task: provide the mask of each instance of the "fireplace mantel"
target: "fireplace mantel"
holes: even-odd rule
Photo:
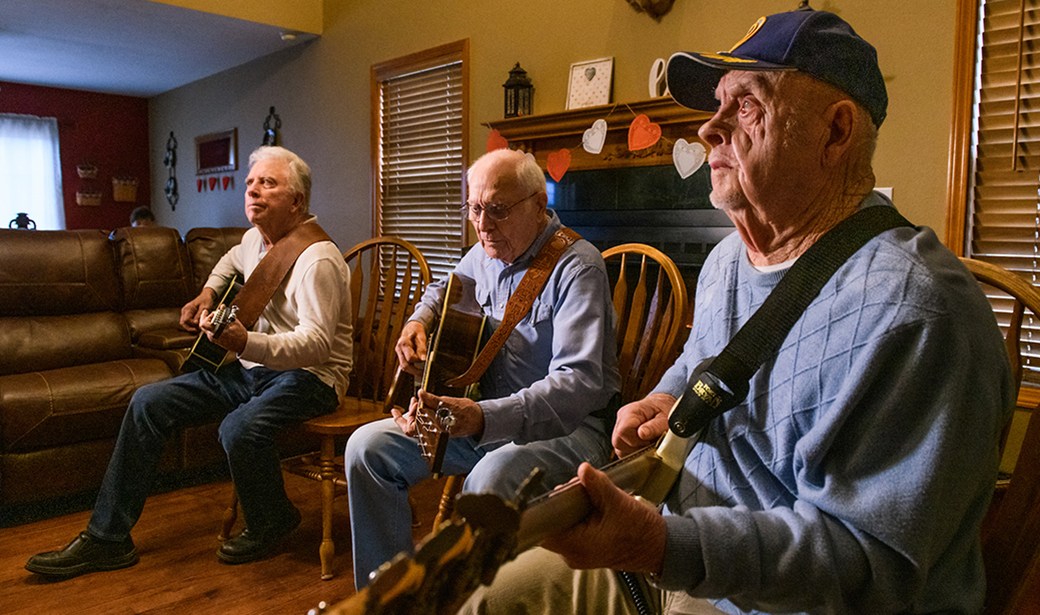
[[[697,275],[710,249],[734,229],[726,215],[712,206],[709,200],[710,172],[706,165],[687,178],[680,176],[673,162],[672,151],[678,139],[698,142],[697,129],[711,117],[710,113],[693,111],[677,104],[669,96],[644,101],[606,105],[548,114],[505,119],[487,123],[507,140],[510,148],[532,153],[542,169],[548,169],[548,155],[565,148],[571,152],[571,163],[560,181],[548,180],[549,204],[563,222],[601,250],[624,243],[635,242],[653,246],[671,257],[682,273],[689,293],[693,295]],[[628,132],[633,121],[640,113],[661,127],[661,137],[654,146],[633,152],[628,148]],[[606,120],[608,128],[604,146],[600,154],[589,154],[582,146],[583,134],[599,119]]]
[[[677,104],[669,96],[630,103],[618,103],[547,114],[505,119],[486,123],[489,127],[496,129],[509,143],[510,148],[532,153],[542,167],[546,167],[548,153],[563,149],[571,150],[571,170],[578,170],[672,164],[672,149],[676,140],[682,138],[689,142],[699,141],[696,130],[711,117],[710,113],[690,110]],[[652,147],[634,152],[629,150],[627,141],[630,124],[640,114],[645,114],[652,122],[661,126],[662,138]],[[604,119],[608,126],[606,141],[600,154],[590,154],[581,147],[583,134],[599,119]]]

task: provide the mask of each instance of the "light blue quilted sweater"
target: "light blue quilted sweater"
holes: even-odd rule
[[[778,353],[753,377],[746,402],[709,424],[704,437],[687,458],[683,473],[668,502],[668,540],[661,586],[720,601],[717,607],[728,612],[891,613],[979,613],[985,584],[978,532],[996,478],[998,435],[1013,406],[1013,388],[1006,353],[992,311],[975,280],[927,227],[895,229],[876,237],[843,265],[797,322]],[[716,355],[766,297],[785,272],[761,273],[749,265],[743,243],[734,232],[712,251],[698,281],[693,328],[681,358],[665,375],[655,391],[681,395],[691,372],[703,358]],[[863,206],[891,205],[875,192]]]

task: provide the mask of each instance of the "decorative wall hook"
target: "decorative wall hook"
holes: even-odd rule
[[[165,193],[172,210],[174,210],[179,199],[175,174],[177,142],[171,130],[166,147],[166,153],[164,159],[164,164],[169,170],[168,180],[165,189]]]
[[[277,131],[281,125],[280,117],[275,112],[275,107],[271,106],[269,114],[263,123],[264,133],[262,143],[263,146],[274,146],[278,145],[278,135]]]
[[[659,22],[661,17],[671,10],[674,0],[628,0],[629,4],[638,12],[645,12]]]

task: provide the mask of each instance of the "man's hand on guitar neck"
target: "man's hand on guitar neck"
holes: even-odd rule
[[[676,401],[676,397],[666,394],[659,393],[649,395],[643,399],[626,405],[619,409],[612,437],[612,443],[619,458],[640,450],[656,442],[668,429],[668,416]]]
[[[420,390],[417,398],[413,397],[410,402],[408,411],[405,415],[395,408],[390,409],[395,422],[407,436],[416,437],[416,413],[420,411],[419,403],[425,404],[426,412],[431,416],[435,414],[438,408],[442,406],[449,410],[456,420],[450,429],[450,437],[460,437],[473,436],[478,439],[483,432],[484,426],[484,419],[482,411],[478,403],[467,398],[444,397],[436,396]]]
[[[398,358],[402,370],[417,377],[422,377],[422,365],[427,359],[427,333],[423,324],[418,321],[409,321],[403,326],[401,334],[395,346],[395,352]]]
[[[210,341],[227,350],[240,354],[245,348],[248,332],[241,322],[236,319],[230,319],[217,336],[217,330],[213,323],[213,313],[204,308],[200,313],[199,325]]]
[[[588,495],[592,511],[577,525],[546,538],[541,544],[545,548],[560,554],[569,567],[576,569],[608,568],[633,572],[660,574],[664,559],[666,536],[665,520],[657,510],[640,502],[614,485],[606,474],[583,462],[578,469],[578,479]]]
[[[215,290],[208,287],[204,287],[198,296],[183,306],[181,310],[179,323],[182,329],[191,332],[198,332],[200,329],[199,325],[203,311],[212,306],[217,299],[217,294]]]

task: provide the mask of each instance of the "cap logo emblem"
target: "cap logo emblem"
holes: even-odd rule
[[[703,57],[718,60],[729,63],[755,63],[758,61],[751,59],[746,59],[720,54],[725,52],[715,53],[716,54],[708,53],[704,53],[698,54]]]
[[[766,17],[764,16],[758,19],[750,28],[743,38],[734,45],[729,51],[730,54],[760,30],[766,21]]]

